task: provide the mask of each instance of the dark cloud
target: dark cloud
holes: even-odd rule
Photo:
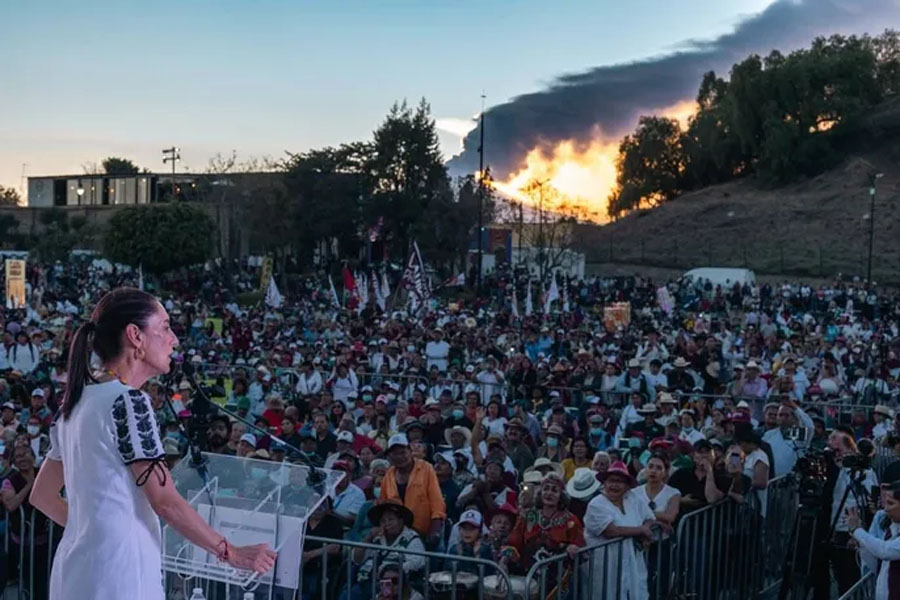
[[[607,136],[619,137],[632,130],[639,116],[695,96],[702,74],[710,69],[725,75],[733,64],[754,53],[765,55],[775,48],[785,52],[807,45],[818,35],[877,33],[898,23],[900,0],[778,0],[761,13],[742,21],[733,32],[708,42],[689,42],[670,54],[635,63],[599,67],[580,73],[561,76],[546,90],[517,97],[505,104],[492,107],[486,114],[486,161],[501,178],[519,167],[527,152],[537,146],[548,146],[565,139],[588,141],[598,128]],[[478,127],[466,136],[462,153],[450,161],[451,172],[466,173],[477,170],[479,131]]]

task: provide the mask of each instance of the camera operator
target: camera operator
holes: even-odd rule
[[[814,421],[788,396],[783,396],[777,412],[777,427],[767,431],[763,434],[763,440],[769,444],[774,458],[774,476],[781,476],[789,473],[793,470],[797,460],[801,454],[806,448],[814,430]]]
[[[829,437],[828,445],[833,454],[834,464],[829,470],[828,482],[832,485],[830,518],[831,542],[827,549],[827,556],[841,596],[860,578],[855,549],[850,546],[850,527],[846,520],[849,509],[856,509],[866,522],[865,516],[869,514],[868,507],[871,490],[878,488],[877,476],[870,467],[870,457],[862,454],[851,434],[843,429],[836,429]],[[828,598],[828,593],[817,586],[815,598]],[[866,439],[864,448],[874,451],[874,446]]]
[[[892,598],[900,598],[900,482],[882,485],[881,491],[884,509],[877,512],[868,531],[864,530],[862,520],[857,510],[852,508],[848,513],[846,521],[851,535],[858,545],[861,562],[871,571],[876,573],[875,600],[888,600]]]

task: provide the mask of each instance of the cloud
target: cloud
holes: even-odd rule
[[[604,137],[619,137],[633,130],[639,116],[695,96],[703,73],[711,69],[724,76],[733,64],[754,53],[764,55],[775,49],[786,52],[809,44],[815,37],[834,34],[877,34],[900,16],[900,2],[896,0],[778,0],[757,15],[745,19],[730,33],[711,41],[687,40],[681,48],[669,54],[633,63],[597,67],[584,72],[561,75],[545,90],[516,97],[507,103],[490,108],[485,115],[485,134],[486,160],[496,175],[504,176],[522,165],[528,151],[536,147],[549,148],[563,140],[587,143],[600,131]],[[477,170],[479,130],[477,126],[463,139],[463,152],[449,162],[451,172],[457,174]]]

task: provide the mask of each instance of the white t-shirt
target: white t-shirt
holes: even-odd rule
[[[437,366],[440,371],[446,371],[448,366],[447,358],[449,357],[450,346],[444,339],[429,341],[426,345],[425,352],[427,359],[427,366],[429,369],[433,366]]]
[[[756,464],[761,462],[770,468],[770,466],[767,454],[762,450],[758,448],[745,457],[744,474],[753,479]],[[763,517],[766,517],[767,488],[760,490],[756,490],[760,505],[760,512]]]
[[[681,494],[679,490],[665,483],[662,488],[656,496],[651,499],[648,493],[647,484],[638,487],[633,490],[636,495],[648,505],[652,512],[657,513],[666,511],[669,503],[672,498],[680,498]],[[671,534],[664,534],[663,539],[668,538]],[[649,506],[652,500],[655,508]]]
[[[854,508],[858,506],[855,495],[852,491],[847,494],[846,500],[842,509],[840,506],[850,481],[849,470],[846,468],[841,468],[836,481],[832,501],[831,522],[834,522],[839,510],[841,511],[838,519],[835,524],[834,531],[848,531],[848,527],[846,523],[846,509],[850,508]],[[872,469],[867,469],[864,473],[862,485],[866,494],[871,494],[873,487],[878,487],[878,480],[877,476]],[[864,503],[866,498],[860,498]]]

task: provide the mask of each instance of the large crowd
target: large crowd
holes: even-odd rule
[[[254,429],[221,413],[213,416],[198,441],[206,451],[268,461],[289,461],[347,471],[335,494],[311,516],[307,534],[318,538],[349,539],[385,546],[382,554],[358,548],[349,554],[356,575],[339,593],[348,600],[370,600],[373,580],[394,582],[402,572],[405,590],[375,591],[379,597],[417,598],[426,559],[389,550],[417,549],[487,560],[512,574],[525,574],[535,563],[614,538],[633,537],[636,543],[622,546],[622,582],[633,598],[648,598],[648,544],[671,536],[683,516],[715,502],[751,503],[764,518],[768,482],[791,472],[805,450],[829,447],[839,455],[854,452],[863,437],[900,449],[900,411],[894,416],[900,390],[900,305],[897,295],[855,282],[714,285],[708,281],[652,281],[641,277],[558,279],[566,300],[527,308],[520,301],[531,296],[526,279],[501,270],[486,277],[481,293],[443,288],[416,313],[406,312],[402,294],[361,307],[337,306],[327,276],[293,277],[280,307],[238,305],[239,296],[259,287],[259,262],[214,262],[146,283],[166,307],[180,342],[173,375],[147,385],[172,467],[189,449],[182,424],[190,425],[198,395],[182,374],[189,362],[216,401],[257,425]],[[138,273],[89,256],[52,264],[28,263],[27,308],[5,310],[0,321],[0,496],[10,515],[28,506],[28,493],[49,446],[48,431],[66,384],[66,362],[70,337],[104,292],[121,285],[138,286]],[[322,555],[337,556],[340,547],[308,541],[304,548],[303,597],[312,598],[339,572],[322,581]],[[627,318],[611,318],[603,308],[628,302]],[[841,587],[859,574],[835,570]],[[900,480],[900,468],[887,469],[884,481]],[[12,545],[22,543],[11,519]],[[48,543],[42,528],[34,544]]]

